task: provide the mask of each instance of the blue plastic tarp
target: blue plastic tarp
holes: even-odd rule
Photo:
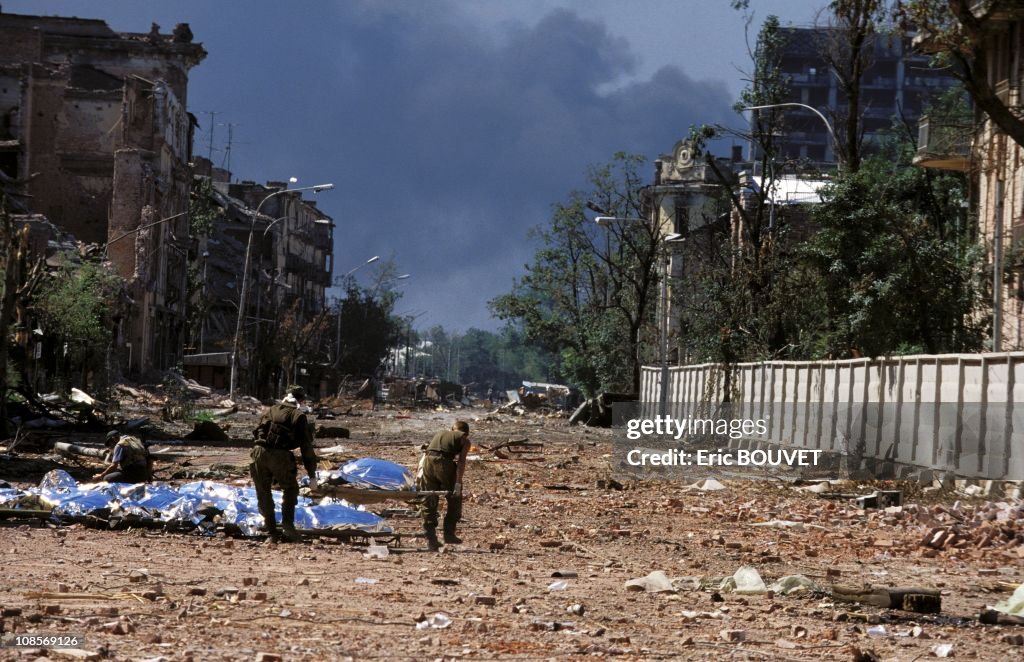
[[[256,535],[264,521],[258,510],[255,490],[251,487],[239,487],[207,481],[194,482],[176,487],[165,483],[137,484],[105,483],[79,484],[63,470],[48,472],[37,487],[26,490],[0,489],[0,504],[31,494],[52,506],[55,519],[94,516],[102,517],[131,515],[145,521],[198,525],[209,517],[212,510],[221,523],[238,526],[245,535]],[[390,532],[383,519],[372,513],[353,507],[341,500],[325,499],[315,504],[307,498],[300,498],[296,515],[296,529],[348,528],[371,532]],[[278,508],[276,514],[280,522],[281,492],[275,491],[273,495]]]

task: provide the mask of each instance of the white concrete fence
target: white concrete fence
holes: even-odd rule
[[[668,397],[664,412],[676,418],[711,417],[728,410],[728,417],[767,421],[767,434],[746,437],[745,442],[770,444],[790,448],[806,448],[890,462],[905,468],[930,469],[943,475],[996,480],[1024,480],[1024,352],[988,354],[923,355],[837,361],[743,363],[728,367],[723,364],[704,364],[669,368]],[[661,368],[644,366],[641,381],[641,403],[646,415],[661,413]]]

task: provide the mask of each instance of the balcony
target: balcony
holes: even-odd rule
[[[973,126],[967,118],[959,117],[934,117],[922,116],[919,121],[918,148],[913,160],[914,166],[956,171],[968,171],[970,163],[970,156],[973,134]]]

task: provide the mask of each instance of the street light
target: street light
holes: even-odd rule
[[[659,348],[661,377],[659,391],[659,415],[666,416],[668,408],[668,380],[669,376],[668,359],[668,281],[670,276],[668,254],[668,245],[685,242],[685,237],[679,233],[667,233],[659,238],[659,243],[664,245],[661,283],[660,288],[660,318],[659,322],[660,344]],[[597,224],[606,229],[617,223],[648,222],[648,219],[640,218],[600,216],[594,219]],[[639,339],[637,340],[638,352],[637,360],[639,363]]]
[[[358,270],[364,266],[368,265],[377,261],[380,259],[380,256],[373,256],[364,262],[358,265],[347,272],[344,276],[340,277],[337,281],[339,283],[353,274]]]
[[[336,354],[335,367],[340,366],[341,332],[341,297],[338,297],[336,333]],[[371,257],[364,262],[349,270],[344,276],[340,277],[335,280],[335,286],[341,286],[347,278],[351,276],[358,270],[364,266],[371,264],[379,260],[381,257],[376,255]]]
[[[233,397],[236,385],[239,340],[242,332],[245,305],[246,301],[248,274],[250,262],[251,248],[256,222],[259,217],[262,206],[269,199],[283,194],[310,190],[316,193],[334,188],[334,183],[329,183],[291,189],[283,189],[269,193],[260,202],[252,216],[246,249],[239,301],[239,309],[232,349],[229,389],[229,398]]]
[[[669,333],[668,324],[669,311],[668,304],[668,281],[670,276],[668,247],[672,244],[677,244],[685,242],[685,237],[678,233],[667,233],[660,242],[666,246],[663,252],[663,275],[660,294],[661,302],[661,338],[660,357],[661,363],[660,398],[659,413],[664,417],[668,412],[668,384],[669,378],[668,355],[668,337]]]
[[[411,274],[401,274],[403,275],[396,276],[392,278],[384,279],[379,278],[374,288],[371,293],[370,299],[371,301],[375,300],[377,294],[383,285],[387,284],[389,285],[399,281],[407,279],[411,277]]]
[[[770,104],[744,107],[739,110],[756,110],[790,106],[794,106],[803,108],[809,110],[817,115],[824,123],[829,134],[833,141],[834,145],[838,146],[839,142],[831,124],[823,114],[815,108],[809,105],[797,102],[781,102],[783,103]]]
[[[275,218],[269,222],[263,230],[263,236],[266,237],[266,235],[274,224],[280,220],[284,220],[287,218],[291,218],[291,216],[283,216],[279,218]],[[326,218],[317,218],[313,220],[313,225],[330,225],[331,221]],[[291,189],[291,191],[298,191],[298,189]]]

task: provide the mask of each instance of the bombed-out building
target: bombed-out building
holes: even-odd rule
[[[186,110],[189,71],[207,55],[185,23],[164,34],[155,23],[149,33],[116,32],[101,20],[0,13],[0,171],[25,212],[42,215],[80,241],[101,245],[118,273],[129,281],[130,310],[116,330],[120,371],[137,375],[179,364],[184,342],[187,293],[187,265],[195,249],[189,226],[190,157],[195,122]]]
[[[184,359],[187,375],[216,389],[229,387],[231,353],[237,332],[239,336],[239,385],[246,391],[269,394],[292,382],[302,383],[312,393],[319,392],[320,372],[328,360],[318,354],[320,337],[306,337],[302,331],[327,312],[326,289],[331,284],[334,221],[300,191],[290,191],[286,182],[231,182],[231,174],[200,157],[195,160],[197,182],[209,180],[211,201],[218,211],[208,235],[199,239],[201,286],[197,308],[201,313]],[[244,281],[246,291],[244,318],[239,326],[239,308]],[[286,363],[291,363],[290,374],[282,374]],[[246,251],[251,244],[247,272]],[[293,363],[287,354],[294,348]]]

